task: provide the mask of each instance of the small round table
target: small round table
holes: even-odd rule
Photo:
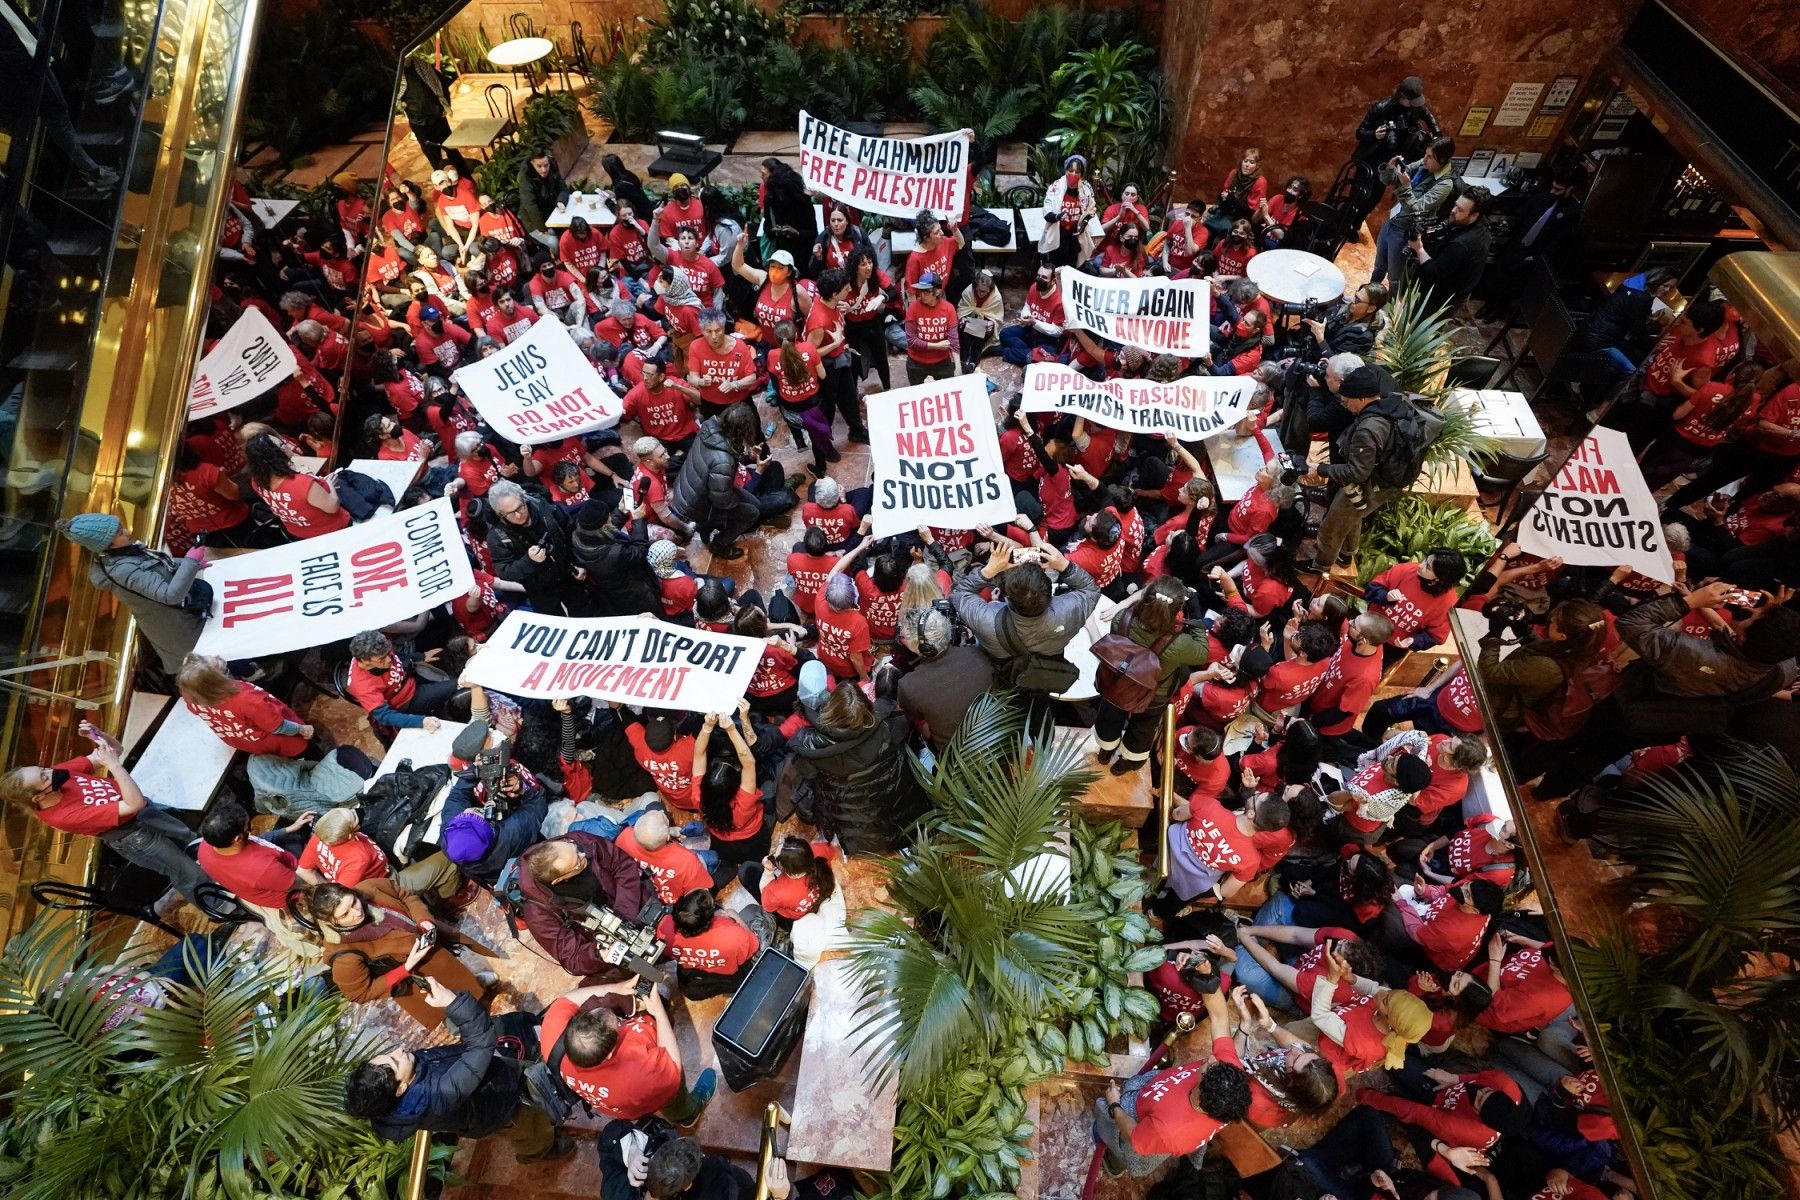
[[[1342,297],[1346,281],[1342,270],[1321,256],[1300,250],[1275,249],[1256,254],[1246,267],[1246,275],[1268,298],[1293,306],[1328,303]]]
[[[487,51],[486,56],[492,65],[513,70],[524,68],[527,79],[535,96],[537,91],[534,73],[529,69],[532,65],[548,57],[554,51],[554,44],[550,39],[542,37],[525,37],[507,41],[494,46]]]

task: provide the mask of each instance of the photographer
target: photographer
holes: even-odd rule
[[[1050,693],[1073,682],[1076,673],[1063,656],[1066,645],[1075,638],[1099,601],[1100,589],[1091,576],[1034,532],[1035,545],[1026,548],[985,528],[978,531],[992,540],[992,553],[984,568],[967,570],[956,580],[951,598],[959,619],[977,636],[982,648],[995,663],[996,674],[1022,692]],[[999,600],[984,600],[979,593],[998,578]],[[1057,583],[1063,586],[1060,594],[1052,594]]]
[[[524,921],[541,947],[573,975],[608,980],[619,979],[623,969],[604,960],[593,932],[580,923],[590,908],[607,908],[625,921],[637,921],[647,901],[655,900],[642,867],[611,841],[592,834],[573,831],[560,838],[535,844],[522,852],[518,883],[524,899]]]
[[[487,545],[492,556],[494,576],[522,584],[535,612],[579,616],[587,613],[585,589],[574,587],[571,581],[585,581],[586,570],[573,565],[569,545],[569,516],[564,510],[542,499],[527,495],[520,486],[506,479],[492,484],[486,500],[496,520],[488,524]]]
[[[345,1109],[350,1115],[366,1118],[378,1135],[392,1141],[407,1141],[419,1130],[475,1139],[498,1136],[511,1143],[518,1163],[553,1161],[573,1154],[574,1140],[556,1129],[553,1121],[531,1101],[521,1060],[495,1053],[498,1039],[495,1023],[471,994],[454,992],[427,975],[417,982],[425,1003],[445,1013],[458,1042],[419,1050],[397,1049],[375,1056],[353,1070],[346,1081]]]
[[[685,1085],[680,1048],[659,992],[653,988],[641,997],[635,997],[636,979],[582,987],[554,1001],[545,1012],[539,1033],[543,1058],[567,1089],[596,1114],[632,1122],[659,1112],[678,1127],[692,1129],[716,1090],[717,1072],[710,1068],[701,1072],[691,1090]]]
[[[487,733],[486,722],[476,721],[459,738],[453,753],[460,757],[464,739],[474,734],[477,748],[470,766],[461,771],[445,802],[443,845],[446,856],[471,878],[492,889],[505,866],[540,838],[549,800],[534,774],[509,758],[510,742],[503,740],[493,749],[480,745]]]
[[[1367,169],[1358,173],[1355,189],[1344,207],[1351,234],[1354,238],[1381,195],[1380,167],[1397,156],[1408,162],[1421,158],[1430,141],[1440,133],[1438,122],[1426,103],[1422,81],[1417,77],[1409,76],[1402,80],[1391,95],[1370,105],[1355,132],[1357,145],[1351,159]]]
[[[444,1009],[431,1005],[418,985],[418,976],[430,977],[454,992],[478,994],[496,979],[492,971],[472,972],[453,952],[458,946],[492,959],[498,952],[453,930],[440,929],[422,900],[387,878],[367,879],[354,889],[331,883],[318,884],[303,895],[303,913],[317,923],[318,933],[328,948],[325,958],[333,984],[350,1003],[367,1003],[390,997],[426,1030],[436,1029],[444,1020]]]

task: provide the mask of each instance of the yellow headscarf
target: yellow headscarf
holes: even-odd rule
[[[1378,1010],[1388,1031],[1382,1038],[1387,1052],[1383,1065],[1390,1070],[1403,1066],[1406,1047],[1419,1041],[1429,1032],[1433,1018],[1431,1011],[1422,999],[1406,991],[1395,989],[1384,992],[1377,1003]]]

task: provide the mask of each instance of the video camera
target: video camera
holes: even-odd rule
[[[654,897],[646,902],[637,922],[627,921],[611,909],[591,904],[566,915],[569,922],[589,933],[602,960],[612,965],[624,967],[639,976],[638,993],[645,996],[653,986],[670,982],[672,970],[656,966],[667,945],[656,936],[656,925],[667,910]]]

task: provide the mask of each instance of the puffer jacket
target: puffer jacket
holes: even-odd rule
[[[837,739],[820,727],[810,725],[796,732],[789,741],[803,775],[811,778],[817,824],[824,833],[837,836],[847,854],[891,854],[908,844],[912,827],[930,806],[910,771],[906,753],[909,719],[891,700],[876,701],[876,723],[869,730],[848,739]]]
[[[703,523],[710,515],[730,510],[742,500],[755,500],[736,485],[738,457],[715,417],[702,424],[671,490],[670,502],[678,513],[691,523]]]
[[[373,1118],[371,1124],[378,1135],[393,1141],[407,1140],[419,1129],[477,1139],[493,1134],[513,1119],[524,1095],[524,1070],[521,1061],[495,1054],[497,1031],[493,1020],[470,994],[459,994],[447,1010],[447,1019],[459,1042],[414,1051],[415,1074],[407,1092],[409,1100],[422,1093],[426,1098],[423,1109],[413,1116]]]
[[[643,522],[634,522],[628,536],[608,529],[594,531],[577,529],[570,537],[570,550],[574,564],[587,572],[587,583],[600,616],[631,616],[647,612],[656,615],[660,613],[660,584],[648,561],[649,540]]]
[[[526,525],[515,525],[497,516],[489,519],[487,541],[493,562],[493,572],[497,577],[522,584],[528,597],[535,593],[552,592],[569,582],[571,565],[567,513],[540,497],[528,493],[524,499],[532,518]],[[528,553],[532,546],[542,546],[547,554],[542,562],[532,560]]]
[[[182,607],[203,567],[201,560],[174,557],[136,542],[130,546],[101,553],[90,563],[89,583],[118,597],[135,617],[140,632],[158,654],[163,669],[170,674],[178,672],[186,655],[194,649],[205,622],[204,616]]]

